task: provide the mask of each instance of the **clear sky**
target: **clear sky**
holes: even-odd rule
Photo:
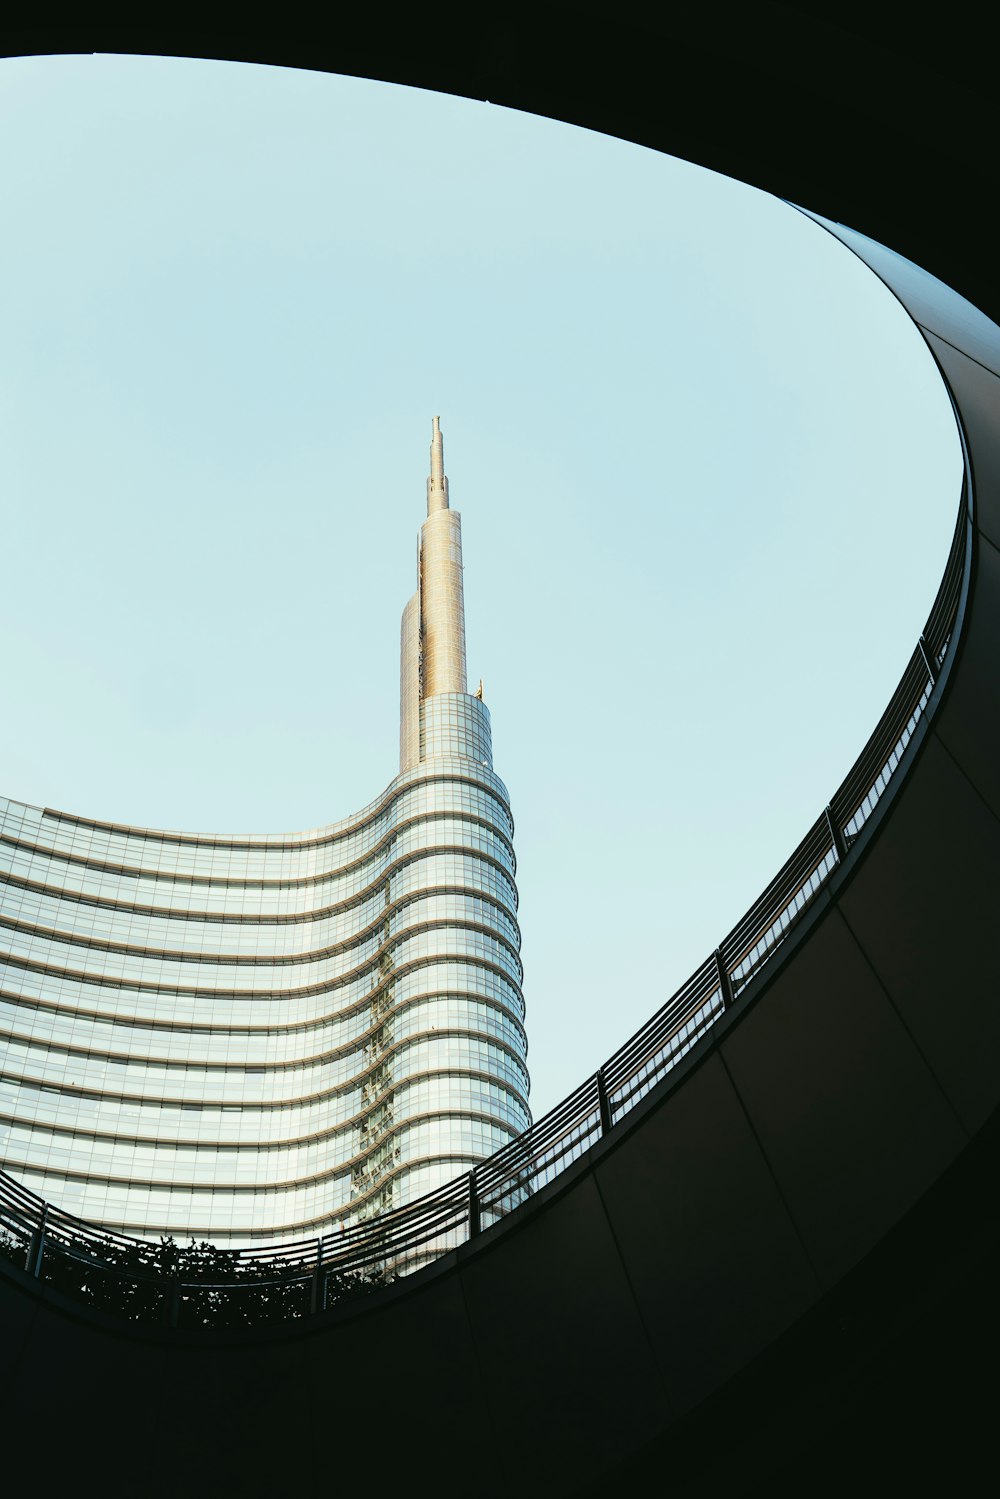
[[[470,680],[484,677],[497,763],[515,813],[534,1111],[548,1109],[619,1045],[714,948],[787,857],[859,752],[917,639],[942,571],[959,498],[960,456],[948,403],[924,345],[890,294],[850,254],[790,207],[737,183],[628,144],[489,105],[326,75],[201,62],[84,56],[0,63],[0,431],[2,522],[0,793],[100,818],[203,831],[286,831],[336,821],[374,798],[397,771],[399,614],[412,589],[432,415],[441,414],[452,504],[463,513]]]

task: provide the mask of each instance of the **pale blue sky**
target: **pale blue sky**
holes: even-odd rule
[[[0,793],[101,818],[202,830],[281,831],[337,820],[375,797],[397,770],[399,613],[412,588],[432,414],[441,413],[453,505],[463,513],[470,677],[484,676],[497,757],[515,812],[534,1110],[547,1109],[629,1035],[717,944],[783,862],[858,753],[912,648],[938,584],[957,508],[960,460],[949,407],[927,351],[888,291],[814,224],[768,196],[638,147],[491,106],[356,80],[204,62],[80,56],[0,64],[0,436],[3,476]]]

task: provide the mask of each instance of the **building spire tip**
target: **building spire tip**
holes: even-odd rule
[[[448,489],[447,480],[444,475],[443,458],[443,439],[440,427],[440,416],[434,416],[432,420],[432,439],[430,455],[430,477],[428,481],[428,514],[437,509],[448,509]]]

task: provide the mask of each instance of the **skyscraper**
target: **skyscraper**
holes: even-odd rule
[[[120,825],[0,800],[0,1166],[47,1199],[84,1218],[138,1235],[190,1234],[224,1245],[300,1238],[386,1211],[459,1174],[515,1137],[530,1123],[511,814],[506,789],[493,772],[489,714],[481,695],[467,692],[460,515],[449,507],[439,423],[435,418],[416,590],[401,620],[400,772],[377,799],[353,817],[303,833],[250,837],[174,833]]]

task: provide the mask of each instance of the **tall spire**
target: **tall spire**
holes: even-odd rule
[[[417,589],[404,610],[401,627],[400,684],[400,772],[409,771],[426,758],[447,753],[468,754],[485,765],[490,763],[488,715],[484,706],[473,711],[469,706],[474,700],[481,704],[483,684],[473,699],[468,693],[467,682],[461,514],[450,508],[439,417],[434,417],[427,488],[427,516],[421,527],[418,546]],[[458,695],[469,700],[460,713],[450,700],[434,704],[434,698],[449,699]],[[469,724],[479,724],[472,741],[465,731]]]
[[[427,512],[430,516],[434,511],[449,508],[448,489],[448,481],[444,474],[443,461],[443,440],[440,428],[440,418],[436,416],[433,418],[432,437],[430,452],[430,475],[427,481]]]

